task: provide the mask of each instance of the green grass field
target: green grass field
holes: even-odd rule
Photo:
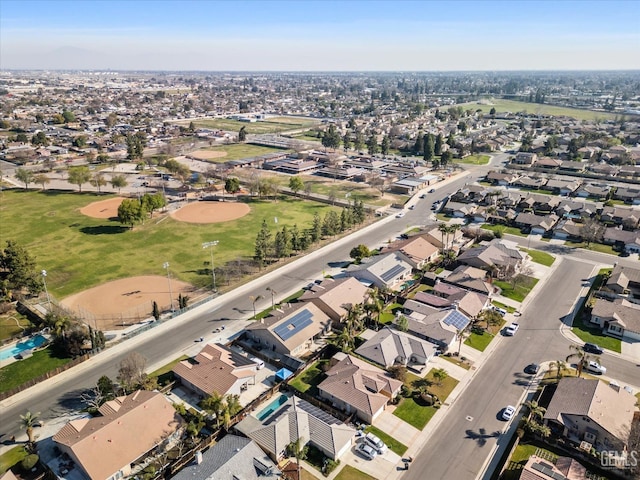
[[[464,344],[482,352],[486,349],[495,336],[487,332],[483,332],[481,335],[473,332],[471,332],[469,337],[464,341]]]
[[[375,478],[355,468],[350,465],[345,465],[335,478],[335,480],[376,480]]]
[[[371,425],[364,430],[368,433],[370,432],[377,436],[387,445],[390,450],[401,456],[405,453],[408,447],[395,439],[385,432]]]
[[[31,322],[26,317],[15,311],[13,311],[0,315],[0,341],[8,339],[14,335],[20,334],[31,326]]]
[[[19,445],[12,448],[1,455],[0,456],[0,475],[2,475],[10,469],[15,465],[22,461],[28,454],[23,445]]]
[[[524,248],[520,248],[520,250],[530,255],[533,262],[538,263],[545,266],[550,266],[555,262],[555,257],[547,253],[536,250],[530,249],[528,250]]]
[[[491,99],[490,104],[482,104],[475,102],[460,105],[465,109],[482,110],[483,113],[488,114],[492,108],[495,108],[497,113],[509,112],[514,113],[524,112],[534,114],[560,116],[568,116],[580,120],[603,120],[614,119],[621,115],[607,112],[599,112],[570,108],[560,107],[549,105],[524,102],[500,99]]]
[[[322,367],[323,365],[329,362],[326,360],[319,360],[313,364],[289,383],[291,387],[301,392],[308,392],[311,394],[317,393],[317,386],[324,378]]]
[[[284,152],[288,152],[287,150],[271,147],[249,144],[232,144],[230,145],[210,147],[202,149],[206,151],[218,151],[227,152],[226,156],[207,160],[208,162],[217,163],[223,163],[229,161],[255,157],[273,153]]]
[[[218,266],[238,258],[252,257],[254,250],[255,238],[263,220],[267,221],[273,235],[284,225],[291,226],[297,224],[300,229],[310,228],[315,211],[322,216],[333,207],[315,202],[284,197],[277,201],[257,200],[249,202],[251,213],[234,221],[212,224],[192,224],[175,221],[171,217],[150,220],[130,231],[115,221],[90,218],[81,214],[78,209],[90,203],[110,197],[86,194],[14,190],[1,192],[0,224],[11,227],[0,229],[0,246],[8,239],[14,239],[27,248],[36,260],[37,269],[47,269],[47,283],[50,293],[60,298],[112,280],[139,275],[164,275],[163,262],[170,262],[172,274],[181,280],[200,286],[208,285],[209,279],[202,271],[209,256],[202,249],[202,242],[216,240],[220,242],[215,251],[215,261]],[[273,223],[276,216],[279,223]]]
[[[505,297],[518,302],[522,302],[524,299],[537,283],[539,279],[529,277],[528,283],[525,286],[524,284],[513,287],[509,282],[494,280],[494,285],[502,289],[501,295]]]
[[[523,233],[519,228],[501,225],[484,224],[480,227],[483,229],[493,231],[493,232],[500,231],[504,234],[509,234],[518,236],[522,237],[526,237],[528,235]]]
[[[470,155],[461,159],[454,159],[453,162],[460,164],[481,165],[485,165],[489,163],[490,159],[490,155]]]
[[[71,358],[57,358],[49,347],[35,352],[31,357],[26,359],[12,363],[0,369],[0,392],[8,391],[44,374],[71,361]]]
[[[245,127],[246,132],[250,134],[254,134],[275,133],[304,128],[309,128],[318,124],[317,120],[304,118],[284,117],[274,117],[264,121],[259,121],[252,123],[223,118],[192,120],[196,128],[207,128],[238,132],[243,127]],[[188,125],[191,121],[177,122],[182,125]]]

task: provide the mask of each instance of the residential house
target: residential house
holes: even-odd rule
[[[181,470],[170,479],[175,480],[267,480],[280,480],[282,473],[275,464],[254,441],[248,438],[231,434],[227,434],[210,448],[203,452],[198,452],[194,461]]]
[[[619,264],[614,266],[611,274],[606,283],[605,288],[600,291],[610,292],[613,298],[622,298],[635,303],[640,303],[640,268],[635,268],[623,266]]]
[[[384,327],[357,349],[355,353],[365,358],[386,368],[390,367],[397,364],[411,367],[415,369],[422,369],[435,354],[438,347],[432,343],[424,341],[409,334],[398,330],[394,330],[388,327]]]
[[[535,177],[523,176],[514,181],[513,185],[518,187],[532,189],[539,189],[544,188],[548,181],[545,177]]]
[[[580,186],[582,182],[577,180],[553,179],[549,179],[546,184],[545,188],[555,193],[563,196],[567,196],[571,194],[577,190]]]
[[[559,171],[562,171],[566,173],[580,173],[584,172],[586,164],[578,161],[563,161],[559,167]]]
[[[332,367],[324,373],[328,377],[318,385],[319,397],[331,403],[333,407],[338,408],[348,413],[355,412],[360,419],[370,424],[384,411],[389,401],[397,397],[401,389],[403,382],[390,377],[388,373],[354,356],[339,352],[332,359]]]
[[[332,279],[328,278],[322,280],[321,284],[313,284],[298,300],[312,302],[334,322],[339,322],[344,319],[347,314],[350,307],[355,305],[364,303],[368,295],[369,289],[362,283],[355,278],[351,277],[346,278]]]
[[[538,158],[537,154],[533,153],[525,152],[518,152],[513,159],[513,163],[520,165],[525,165],[532,166],[537,162]]]
[[[443,309],[438,309],[434,308],[415,300],[407,300],[403,306],[404,312],[408,320],[408,332],[417,337],[425,340],[439,346],[443,350],[447,350],[453,343],[456,339],[458,331],[462,331],[471,323],[471,319],[457,308],[455,304],[453,308]]]
[[[606,185],[598,185],[590,183],[581,185],[574,193],[575,197],[590,198],[594,198],[598,200],[602,200],[606,199],[611,187]]]
[[[620,451],[625,450],[632,421],[634,417],[636,398],[624,389],[609,385],[596,379],[589,379],[573,377],[561,378],[544,416],[544,423],[550,427],[553,434],[566,438],[577,444],[583,441],[590,443],[597,451],[614,450]]]
[[[336,418],[305,401],[295,396],[287,398],[283,396],[277,400],[283,399],[282,403],[274,409],[268,408],[257,413],[258,417],[249,415],[235,426],[237,430],[253,440],[273,459],[277,461],[284,457],[289,444],[298,441],[301,447],[310,444],[322,451],[329,458],[335,460],[339,458],[351,448],[356,431]]]
[[[629,253],[640,253],[640,231],[636,230],[632,231],[628,231],[615,227],[607,227],[603,235],[603,243],[616,246],[621,251],[625,251]]]
[[[613,198],[616,199],[621,200],[628,204],[636,205],[640,205],[640,188],[637,187],[629,188],[618,187],[613,194]]]
[[[192,359],[184,360],[178,363],[173,369],[174,374],[181,384],[204,399],[214,393],[221,395],[239,395],[251,385],[255,384],[255,378],[258,365],[244,356],[221,344],[208,344]]]
[[[484,270],[470,266],[461,265],[446,276],[441,277],[441,281],[455,285],[461,288],[479,293],[490,297],[493,292],[493,286],[485,280],[487,277],[487,272]]]
[[[420,270],[426,265],[435,261],[438,257],[440,252],[438,248],[429,242],[422,236],[418,235],[405,240],[395,241],[385,246],[380,253],[398,252],[402,257],[406,261],[416,270]]]
[[[640,220],[640,211],[630,208],[606,206],[602,208],[601,217],[601,222],[620,225],[629,230],[632,230],[638,227]]]
[[[600,209],[594,202],[590,202],[567,200],[562,200],[555,209],[554,213],[561,217],[577,219],[584,218],[589,218],[595,216]]]
[[[465,242],[464,236],[461,230],[456,230],[449,233],[444,233],[439,230],[439,225],[433,225],[431,226],[427,226],[424,231],[420,232],[420,235],[424,237],[428,242],[440,249],[444,248],[446,249],[458,251]]]
[[[577,461],[569,457],[560,456],[552,463],[535,455],[531,455],[522,469],[519,479],[522,480],[588,480],[587,469]]]
[[[562,160],[556,158],[546,157],[540,157],[536,163],[536,168],[542,168],[548,170],[555,170],[559,168],[562,164]]]
[[[581,241],[582,237],[582,231],[583,225],[576,223],[570,219],[565,219],[560,221],[554,226],[553,231],[553,238],[564,240]]]
[[[457,218],[463,218],[473,214],[477,209],[477,205],[469,203],[462,203],[450,201],[442,208],[442,212]]]
[[[345,273],[346,275],[355,277],[362,282],[369,285],[374,285],[380,288],[387,288],[393,290],[401,290],[405,282],[411,279],[412,275],[412,265],[406,261],[401,253],[397,251],[364,259],[360,265],[351,265]]]
[[[529,230],[531,234],[543,235],[552,229],[558,221],[558,217],[554,214],[551,214],[543,216],[527,213],[519,213],[514,221],[515,225],[521,228]]]
[[[496,171],[489,171],[486,176],[486,180],[494,185],[507,186],[512,184],[519,177],[515,174],[495,172]]]
[[[520,251],[512,242],[496,239],[489,244],[471,248],[459,255],[457,259],[460,263],[488,271],[502,268],[511,267],[517,270],[526,258],[526,254]]]
[[[587,166],[588,170],[594,173],[604,176],[609,177],[613,177],[617,176],[620,167],[609,164],[605,162],[600,162],[598,163],[592,163]]]
[[[270,316],[252,323],[245,328],[246,336],[261,346],[283,355],[301,355],[312,349],[315,341],[330,330],[331,318],[311,302],[302,302],[274,310]]]
[[[184,425],[184,421],[161,392],[140,390],[126,396],[119,397],[103,404],[98,410],[98,416],[69,421],[52,439],[61,452],[67,454],[90,480],[117,480],[131,475],[133,464],[152,451],[162,448],[178,438]]]
[[[631,342],[640,341],[640,305],[621,299],[610,301],[597,297],[591,313],[591,323],[597,324],[605,334]]]

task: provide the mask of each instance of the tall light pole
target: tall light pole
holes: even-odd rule
[[[210,248],[211,256],[211,267],[212,273],[213,291],[216,291],[216,281],[214,264],[213,253],[213,248],[209,247],[217,246],[219,242],[219,241],[215,240],[215,241],[206,242],[202,243],[202,248],[205,249]]]
[[[166,262],[163,264],[163,268],[165,268],[167,272],[168,283],[169,287],[170,297],[170,307],[172,313],[174,311],[172,294],[171,281],[169,269],[169,264],[170,263]]]
[[[41,274],[43,278],[43,282],[46,295],[48,304],[48,308],[50,312],[51,310],[51,300],[48,291],[46,281],[47,271],[43,269],[41,272]]]

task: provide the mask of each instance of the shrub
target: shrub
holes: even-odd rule
[[[331,472],[332,472],[339,466],[340,462],[340,460],[335,460],[327,459],[327,460],[323,468],[323,473],[325,476],[329,476]]]
[[[39,460],[39,456],[36,454],[31,454],[27,456],[21,461],[21,466],[25,471],[29,471],[33,468],[35,467]]]

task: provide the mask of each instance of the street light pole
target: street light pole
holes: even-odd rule
[[[220,242],[216,240],[214,241],[206,242],[202,243],[202,248],[205,249],[210,248],[211,256],[211,260],[212,280],[213,290],[215,293],[216,289],[216,282],[215,271],[213,255],[213,249],[209,247],[217,246]]]
[[[163,268],[165,268],[167,272],[168,283],[169,287],[170,297],[170,307],[172,313],[174,310],[173,303],[173,299],[170,274],[169,269],[169,264],[170,263],[166,262],[163,264]]]
[[[43,278],[43,282],[46,295],[48,304],[48,308],[50,312],[51,310],[51,300],[48,291],[46,281],[47,271],[43,269],[41,272],[41,274]]]

